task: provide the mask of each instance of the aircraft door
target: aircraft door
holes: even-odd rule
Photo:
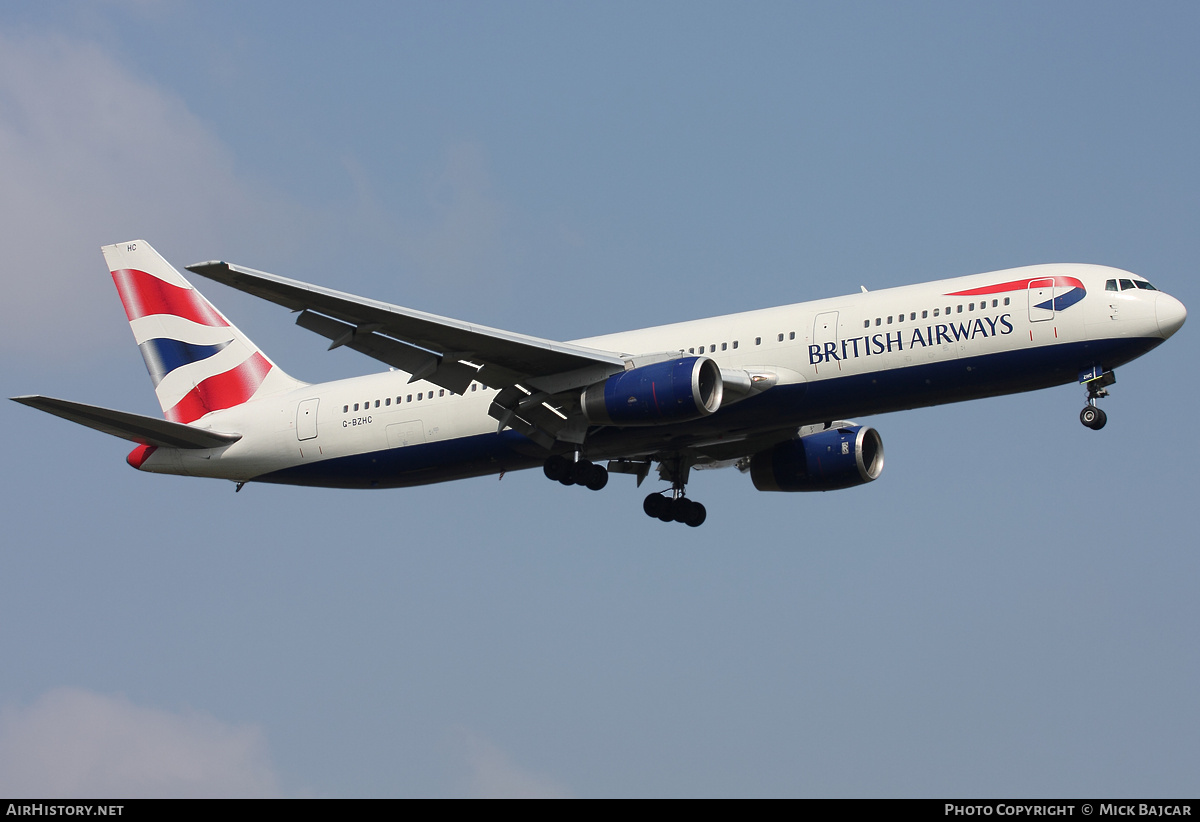
[[[815,317],[812,339],[812,344],[816,346],[821,354],[821,364],[831,366],[836,364],[838,369],[841,370],[840,351],[838,345],[838,311],[832,311],[819,314]],[[817,366],[818,373],[821,366]]]
[[[1032,323],[1054,319],[1054,282],[1052,278],[1044,278],[1029,281],[1027,289],[1029,318]]]
[[[297,409],[296,426],[297,438],[301,441],[317,438],[317,410],[319,398],[312,398],[300,402]]]

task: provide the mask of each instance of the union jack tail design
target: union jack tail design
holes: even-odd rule
[[[256,398],[304,386],[286,374],[199,293],[174,268],[145,241],[139,240],[102,247],[104,254],[166,419],[189,424],[214,411],[233,407]]]

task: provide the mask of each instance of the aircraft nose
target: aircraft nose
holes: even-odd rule
[[[1155,309],[1156,317],[1160,331],[1164,339],[1168,338],[1178,331],[1186,321],[1187,311],[1181,301],[1164,293],[1159,293],[1156,298]]]

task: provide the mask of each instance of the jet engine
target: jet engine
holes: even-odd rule
[[[581,396],[582,411],[589,422],[597,424],[626,425],[651,425],[692,420],[714,413],[720,407],[723,396],[723,383],[720,369],[714,360],[706,357],[685,357],[638,367],[612,376],[606,380],[584,389]]]
[[[770,449],[753,455],[749,464],[753,485],[760,491],[828,491],[860,485],[875,480],[881,473],[884,461],[884,451],[880,435],[871,427],[850,425],[845,427],[833,428],[777,444]]]

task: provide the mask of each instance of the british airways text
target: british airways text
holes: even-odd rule
[[[995,318],[985,317],[958,323],[945,323],[912,329],[906,349],[945,344],[985,337],[1011,334],[1014,328],[1010,320],[1011,314],[1007,313]],[[839,342],[826,342],[822,345],[809,345],[810,364],[818,364],[905,350],[903,330],[844,339]]]

